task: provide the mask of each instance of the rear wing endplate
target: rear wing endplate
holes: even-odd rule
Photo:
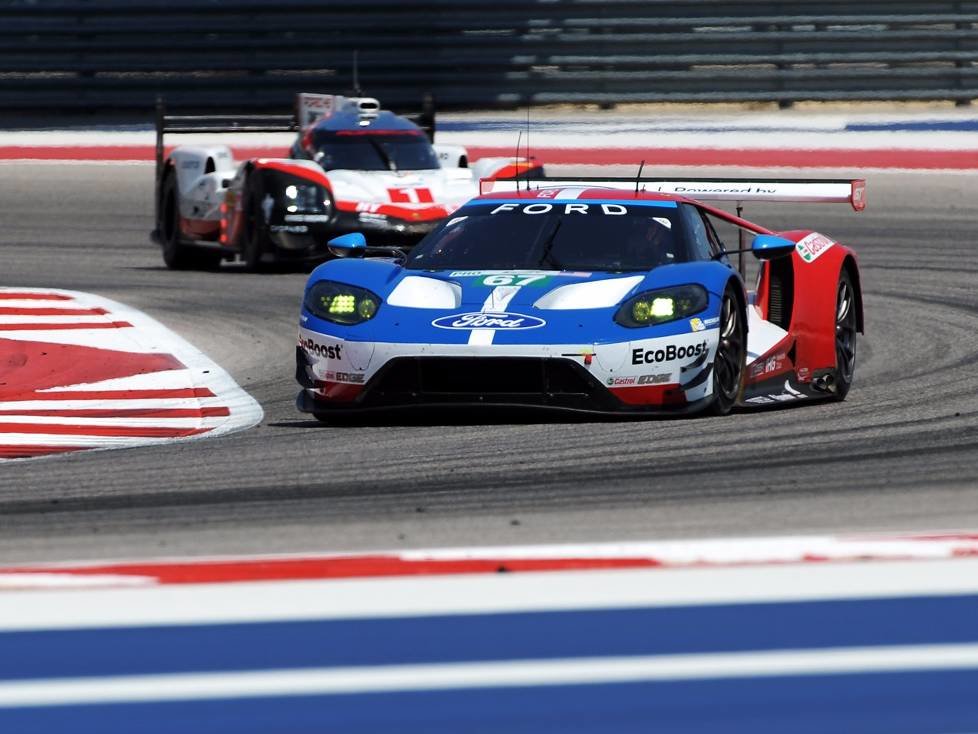
[[[480,179],[480,194],[568,186],[584,186],[636,192],[646,191],[679,195],[701,201],[758,202],[816,203],[849,203],[855,211],[862,211],[866,204],[865,179],[800,179],[728,178],[705,179],[701,178],[627,178],[546,177],[529,179]]]

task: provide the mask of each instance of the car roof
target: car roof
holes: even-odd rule
[[[363,116],[354,105],[348,105],[315,123],[314,132],[328,132],[355,131],[364,133],[373,132],[380,134],[387,132],[416,132],[421,135],[425,134],[415,123],[388,110],[380,110],[375,116],[369,117]]]
[[[627,202],[631,201],[692,202],[689,198],[679,195],[660,192],[626,190],[621,188],[577,185],[566,185],[562,186],[558,184],[525,190],[492,192],[482,194],[471,201],[506,199],[506,200],[519,199],[549,201],[584,201],[591,200]]]

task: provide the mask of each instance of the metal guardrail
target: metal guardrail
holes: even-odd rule
[[[349,91],[353,53],[358,51],[360,86],[392,107],[415,107],[424,92],[433,92],[440,108],[486,108],[548,103],[573,103],[770,101],[784,105],[803,100],[954,100],[965,104],[978,96],[978,2],[809,0],[774,2],[767,0],[433,0],[410,2],[358,0],[344,4],[307,0],[0,0],[0,120],[27,114],[103,113],[145,118],[160,94],[175,111],[204,113],[229,107],[278,112],[289,108],[294,91]]]

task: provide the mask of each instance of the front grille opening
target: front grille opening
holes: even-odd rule
[[[461,402],[484,403],[518,402],[541,405],[562,405],[568,407],[585,407],[605,404],[610,397],[586,370],[569,360],[553,358],[465,358],[419,357],[394,359],[371,382],[364,398],[367,402],[388,403],[456,403]]]

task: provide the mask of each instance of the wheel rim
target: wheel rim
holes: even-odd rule
[[[716,374],[716,385],[726,399],[735,399],[740,389],[744,351],[743,335],[740,326],[740,314],[731,296],[725,296],[721,309],[721,330],[714,367]]]
[[[851,381],[854,370],[856,343],[856,325],[853,290],[847,280],[841,280],[837,296],[835,338],[837,365],[840,379],[847,383]]]

